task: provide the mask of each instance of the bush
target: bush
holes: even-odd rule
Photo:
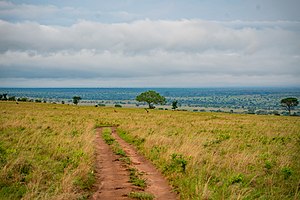
[[[122,108],[122,106],[118,104],[117,103],[114,107],[118,108]]]
[[[241,174],[237,174],[239,175],[232,176],[229,180],[229,183],[232,184],[243,182],[244,178],[245,177]]]
[[[288,167],[284,167],[284,169],[283,167],[281,171],[284,177],[284,179],[287,179],[292,175],[293,171]]]
[[[178,172],[185,173],[187,164],[187,160],[183,155],[174,153],[174,154],[171,155],[171,162],[164,167],[164,172]]]
[[[10,101],[16,101],[16,100],[15,96],[12,96],[7,99]]]
[[[29,101],[29,99],[25,97],[21,97],[23,98],[18,98],[17,101],[25,102]]]

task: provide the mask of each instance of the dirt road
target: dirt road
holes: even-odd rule
[[[119,156],[115,155],[109,145],[105,143],[101,137],[101,135],[103,128],[97,128],[97,134],[95,143],[96,147],[96,168],[95,172],[96,178],[96,184],[97,190],[92,197],[93,200],[108,200],[131,199],[126,195],[133,191],[137,191],[141,190],[141,189],[132,185],[129,181],[129,175],[128,166],[122,162],[118,160]],[[165,179],[161,174],[150,162],[138,153],[134,147],[126,142],[117,135],[115,127],[111,127],[112,131],[112,135],[126,153],[131,160],[131,166],[135,168],[139,171],[144,173],[144,178],[146,178],[147,186],[145,189],[145,192],[153,194],[157,200],[174,200],[178,199],[177,195],[172,192],[170,187]]]

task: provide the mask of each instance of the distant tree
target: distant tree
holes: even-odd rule
[[[146,102],[148,104],[149,108],[149,109],[153,109],[155,108],[154,104],[159,104],[163,105],[167,102],[166,101],[165,97],[162,96],[158,93],[154,91],[150,90],[145,92],[144,92],[139,95],[136,97],[136,101],[141,102]]]
[[[17,101],[20,101],[25,102],[29,101],[29,99],[25,97],[21,97],[23,98],[18,98]]]
[[[177,103],[178,105],[178,101],[176,100],[172,102],[172,109],[175,110],[178,108]]]
[[[76,106],[78,104],[81,99],[81,97],[79,96],[74,96],[73,98],[73,102]]]
[[[7,96],[9,94],[6,93],[2,94],[1,100],[2,99],[3,100],[7,100],[8,99]]]
[[[15,96],[12,96],[7,99],[10,101],[16,101],[16,100]]]
[[[297,98],[289,97],[290,98],[286,98],[282,99],[280,103],[281,103],[281,106],[285,108],[289,113],[290,116],[291,114],[291,109],[299,104],[299,102]]]

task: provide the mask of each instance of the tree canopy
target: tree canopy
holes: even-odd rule
[[[74,96],[73,98],[73,102],[76,106],[78,104],[81,99],[81,97],[79,96]]]
[[[285,107],[288,111],[290,115],[291,113],[291,109],[299,104],[299,102],[297,98],[289,97],[290,98],[285,98],[281,100],[281,106]]]
[[[178,108],[177,103],[178,105],[178,101],[176,100],[172,102],[172,109],[175,110]]]
[[[167,102],[166,101],[165,97],[161,96],[160,94],[155,91],[151,90],[144,92],[139,95],[136,97],[136,101],[141,102],[146,102],[148,105],[150,109],[151,109],[155,108],[154,104],[159,104],[163,105]]]

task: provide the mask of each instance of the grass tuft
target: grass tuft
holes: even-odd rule
[[[131,192],[127,195],[130,199],[131,198],[142,200],[153,200],[155,198],[154,195],[150,194],[151,193],[141,192]]]
[[[139,187],[144,188],[148,185],[146,185],[146,180],[142,178],[142,176],[143,174],[139,172],[138,171],[138,170],[132,167],[130,169],[129,167],[130,174],[130,178],[129,182],[130,182],[134,185]]]

